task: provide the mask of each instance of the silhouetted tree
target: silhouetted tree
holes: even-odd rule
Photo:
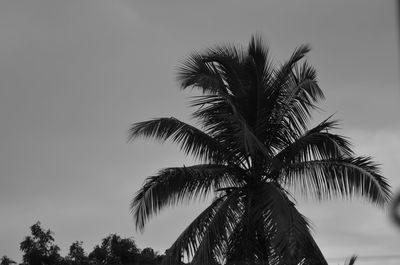
[[[193,114],[201,129],[172,117],[155,119],[134,124],[129,132],[131,140],[141,136],[176,142],[186,154],[191,154],[200,161],[198,165],[166,168],[148,178],[143,186],[137,193],[131,205],[137,227],[142,231],[148,219],[167,206],[175,205],[183,201],[214,194],[215,199],[182,233],[173,244],[165,260],[165,264],[177,264],[183,253],[192,259],[192,265],[212,264],[218,262],[233,264],[312,264],[323,265],[327,263],[310,233],[308,220],[299,213],[288,191],[298,191],[304,195],[322,199],[363,196],[373,203],[382,206],[390,199],[390,187],[386,179],[379,173],[379,167],[368,157],[361,157],[354,154],[347,138],[330,132],[337,127],[337,122],[328,118],[313,128],[308,129],[311,112],[324,95],[317,83],[316,72],[307,62],[299,63],[310,50],[308,46],[299,46],[285,64],[276,67],[270,58],[269,50],[259,37],[253,37],[246,50],[232,45],[218,46],[201,53],[193,53],[179,68],[178,79],[183,89],[190,87],[198,89],[204,94],[196,97],[190,104],[196,108]]]
[[[89,255],[89,259],[97,261],[103,264],[111,264],[115,265],[124,264],[133,264],[135,261],[139,253],[139,251],[133,239],[129,238],[122,238],[115,234],[111,234],[102,240],[101,246],[96,246],[93,251]]]
[[[89,256],[89,260],[95,264],[105,264],[105,263],[107,260],[107,252],[106,250],[101,248],[100,246],[96,245],[91,253],[89,253],[88,258]]]
[[[5,255],[3,256],[2,257],[0,261],[0,265],[9,265],[16,264],[16,262],[10,259]]]
[[[148,247],[144,249],[143,249],[140,254],[144,257],[145,257],[152,260],[153,259],[155,259],[157,255],[155,251],[152,248]]]
[[[54,244],[53,232],[49,230],[46,231],[42,229],[39,222],[38,222],[30,227],[31,232],[31,236],[25,237],[24,241],[20,243],[20,249],[24,252],[23,257],[23,264],[32,265],[52,265],[60,263],[62,259],[59,253],[59,247]]]
[[[144,249],[140,252],[138,263],[141,264],[155,264],[157,263],[157,259],[158,255],[157,254],[152,248],[148,247]]]
[[[89,264],[89,260],[87,256],[85,254],[84,250],[82,246],[83,242],[81,241],[76,241],[70,246],[69,251],[69,252],[66,258],[69,264],[74,265],[84,265]]]
[[[160,255],[150,247],[146,248],[141,251],[138,248],[133,238],[123,238],[113,233],[101,240],[101,244],[95,246],[92,252],[88,255],[85,254],[82,241],[75,241],[70,245],[68,254],[64,257],[60,256],[58,246],[54,244],[54,233],[49,230],[43,230],[39,221],[30,227],[31,235],[24,238],[23,242],[20,243],[20,248],[23,252],[23,262],[19,265],[110,265],[160,265],[164,255]],[[17,263],[5,256],[0,259],[0,265],[8,265]]]

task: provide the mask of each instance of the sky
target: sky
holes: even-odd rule
[[[175,79],[176,68],[191,52],[227,42],[245,46],[253,33],[260,33],[271,49],[274,60],[278,63],[288,58],[297,46],[307,43],[313,48],[307,58],[317,70],[319,83],[327,98],[321,105],[322,110],[314,115],[314,121],[318,122],[334,113],[342,128],[336,132],[350,137],[357,154],[370,155],[381,164],[382,173],[389,179],[394,191],[400,191],[400,179],[397,168],[400,158],[400,105],[398,35],[395,1],[355,0],[242,1],[233,0],[178,1],[106,0],[7,0],[0,3],[0,253],[20,262],[19,244],[29,232],[29,227],[37,221],[55,232],[55,239],[64,256],[73,241],[82,240],[87,253],[108,234],[116,233],[124,237],[133,237],[140,248],[150,247],[163,252],[206,204],[201,202],[166,210],[151,220],[143,233],[136,232],[129,208],[129,203],[146,178],[164,167],[189,165],[195,162],[181,153],[176,145],[142,140],[128,143],[128,130],[132,123],[158,117],[176,117],[190,123],[189,91],[180,91]],[[360,257],[358,265],[372,265],[383,264],[382,260],[373,260],[367,256],[395,255],[400,252],[400,232],[387,217],[387,210],[378,209],[360,198],[347,201],[315,202],[298,199],[299,210],[312,220],[316,240],[330,264],[343,264],[343,259],[357,253]],[[398,264],[399,259],[385,260],[384,264]]]

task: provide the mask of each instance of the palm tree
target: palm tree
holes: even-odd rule
[[[253,36],[246,49],[230,45],[218,46],[199,53],[194,53],[179,67],[178,80],[183,90],[190,87],[200,89],[201,95],[193,98],[190,105],[195,108],[193,118],[199,122],[200,126],[191,125],[172,117],[160,118],[134,124],[130,130],[130,141],[142,136],[155,138],[164,141],[168,139],[180,145],[182,151],[200,161],[197,165],[166,168],[147,178],[144,185],[136,194],[131,204],[136,226],[142,232],[147,221],[165,207],[178,204],[186,200],[213,195],[215,199],[180,235],[167,252],[164,264],[177,264],[182,256],[189,257],[193,265],[217,264],[327,264],[322,254],[310,233],[309,221],[296,209],[292,193],[296,192],[318,200],[359,195],[382,207],[390,199],[390,187],[386,179],[379,173],[379,167],[368,157],[355,156],[347,138],[330,132],[337,127],[337,122],[328,118],[313,128],[307,129],[311,111],[317,108],[316,103],[325,97],[316,81],[316,71],[303,58],[310,49],[305,45],[298,47],[287,62],[279,66],[273,65],[268,50],[259,36]]]

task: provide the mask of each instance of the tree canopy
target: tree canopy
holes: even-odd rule
[[[54,233],[50,230],[43,229],[39,221],[30,227],[30,235],[25,237],[20,244],[20,249],[23,253],[21,265],[159,265],[164,255],[160,254],[152,248],[147,247],[142,250],[138,248],[133,238],[123,238],[116,234],[111,234],[102,239],[100,244],[95,246],[92,251],[87,255],[84,249],[82,241],[75,241],[70,245],[68,254],[64,257],[60,255],[60,248],[54,243]],[[4,255],[0,261],[0,265],[8,265],[17,264],[16,262]]]

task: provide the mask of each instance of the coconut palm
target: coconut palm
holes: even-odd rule
[[[130,130],[130,141],[142,136],[163,140],[171,140],[179,145],[183,152],[194,157],[199,165],[166,168],[147,178],[143,186],[135,195],[131,207],[137,228],[142,231],[147,221],[166,206],[172,206],[191,199],[213,195],[213,201],[182,233],[168,250],[163,264],[176,264],[185,255],[195,264],[327,264],[311,234],[309,222],[296,208],[293,193],[320,200],[346,197],[361,196],[382,207],[390,198],[390,187],[386,179],[379,173],[379,167],[368,157],[355,156],[347,138],[331,132],[338,124],[329,117],[311,129],[307,128],[312,110],[317,108],[316,103],[325,97],[316,81],[316,71],[303,58],[310,50],[307,45],[298,47],[288,61],[279,66],[273,64],[268,50],[259,36],[253,36],[247,49],[229,45],[217,46],[200,53],[194,53],[179,66],[178,79],[182,88],[197,88],[201,93],[193,98],[191,105],[195,110],[192,118],[198,121],[198,126],[191,125],[172,117],[160,118],[134,124]]]

